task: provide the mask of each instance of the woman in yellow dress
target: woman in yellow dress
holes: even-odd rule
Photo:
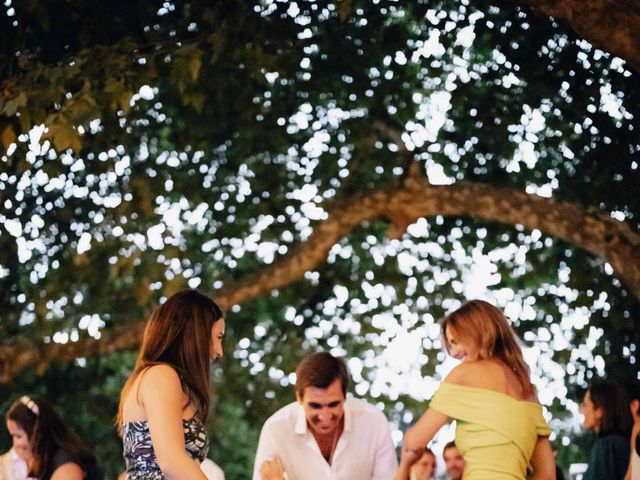
[[[472,300],[444,318],[441,324],[446,347],[450,355],[462,361],[446,378],[432,399],[428,409],[411,429],[405,433],[399,470],[396,480],[408,480],[411,466],[420,456],[426,446],[441,427],[453,420],[457,421],[455,442],[465,459],[466,464],[463,476],[464,480],[539,479],[555,479],[555,465],[549,439],[550,430],[542,414],[517,337],[501,310],[484,301]],[[533,469],[533,476],[527,477],[527,469]]]

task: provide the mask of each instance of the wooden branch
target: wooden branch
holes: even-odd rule
[[[517,5],[529,8],[538,15],[550,16],[562,23],[566,23],[579,35],[597,48],[604,50],[627,61],[629,66],[637,72],[640,72],[640,16],[640,0],[500,0],[499,4],[512,6]]]
[[[382,120],[378,119],[373,121],[373,125],[374,129],[394,143],[398,147],[400,154],[404,157],[408,155],[412,156],[411,151],[407,148],[406,144],[402,138],[402,132],[398,129],[392,126],[388,123]]]
[[[536,229],[582,248],[609,263],[617,276],[639,300],[640,297],[640,233],[631,229],[628,224],[615,219],[606,213],[578,205],[529,194],[510,188],[499,188],[485,184],[464,182],[443,186],[429,185],[426,181],[421,185],[415,183],[382,187],[336,206],[327,219],[317,224],[313,234],[304,242],[291,249],[289,254],[233,283],[227,285],[213,296],[225,309],[287,286],[303,277],[305,272],[313,270],[325,262],[330,249],[356,227],[366,221],[400,215],[415,221],[420,218],[438,215],[459,217],[464,216],[511,225],[520,224],[529,229]],[[87,339],[65,344],[37,345],[23,341],[6,344],[0,347],[0,382],[6,383],[25,368],[39,365],[45,367],[52,362],[72,360],[78,357],[92,357],[119,351],[135,349],[139,344],[142,332],[142,323],[133,323],[113,332],[104,332],[100,340]]]
[[[289,254],[258,272],[227,286],[219,292],[227,305],[241,303],[287,285],[303,277],[305,272],[312,270],[325,261],[327,254],[336,243],[364,221],[400,214],[415,221],[419,218],[438,215],[447,216],[465,216],[512,225],[520,224],[529,229],[537,229],[546,234],[566,241],[586,250],[609,263],[617,276],[640,299],[640,238],[640,234],[632,230],[629,225],[613,218],[606,213],[578,205],[529,194],[511,188],[497,188],[486,184],[462,182],[453,185],[439,186],[430,185],[425,182],[422,189],[397,186],[379,189],[336,207],[326,220],[318,224],[310,238]]]
[[[402,184],[407,188],[428,187],[428,180],[424,171],[424,165],[417,162],[414,152],[410,150],[405,142],[402,138],[402,131],[395,127],[389,122],[377,118],[373,123],[374,129],[391,141],[397,146],[400,156],[404,161],[404,172],[401,179]],[[409,226],[416,221],[414,218],[405,216],[402,212],[390,211],[387,214],[387,218],[391,223],[386,233],[387,237],[391,239],[399,239],[406,231]]]

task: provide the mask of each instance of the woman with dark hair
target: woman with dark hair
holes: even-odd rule
[[[485,479],[525,479],[528,465],[532,466],[534,479],[555,479],[555,465],[549,439],[550,430],[542,414],[517,337],[504,315],[499,309],[484,301],[472,299],[444,318],[441,324],[445,345],[449,354],[463,362],[452,370],[435,394],[427,410],[413,427],[405,433],[399,472],[395,480],[408,480],[411,466],[422,454],[425,447],[441,427],[453,420],[457,421],[455,443],[465,460],[464,478],[468,480]]]
[[[629,461],[629,440],[632,427],[632,421],[627,394],[622,386],[612,381],[604,380],[595,380],[590,385],[584,397],[580,409],[584,417],[583,424],[587,429],[593,430],[597,433],[598,437],[592,449],[587,469],[582,480],[595,480],[603,478],[610,480],[622,480],[626,473]]]
[[[41,398],[23,396],[12,404],[6,415],[7,427],[13,441],[13,450],[28,463],[28,476],[46,480],[102,480],[102,475],[97,466],[95,457],[91,452],[64,423],[49,403]]]
[[[127,480],[152,479],[207,479],[198,465],[207,455],[208,441],[204,425],[209,412],[210,361],[223,355],[222,343],[225,327],[222,311],[212,299],[194,290],[184,290],[175,294],[154,310],[147,322],[140,351],[133,372],[126,382],[121,393],[117,423],[122,432]]]

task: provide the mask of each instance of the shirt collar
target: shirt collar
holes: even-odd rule
[[[305,435],[308,429],[305,415],[303,406],[300,402],[296,402],[296,421],[294,429],[295,433],[299,435]],[[352,414],[350,406],[349,397],[347,397],[344,403],[343,410],[344,408],[344,432],[349,432],[352,427]]]

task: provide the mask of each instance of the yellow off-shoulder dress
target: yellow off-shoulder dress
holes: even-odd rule
[[[429,407],[457,421],[455,440],[457,447],[465,459],[464,480],[492,480],[513,479],[524,480],[526,476],[526,468],[539,436],[547,436],[551,433],[542,413],[542,407],[534,402],[518,400],[506,394],[492,390],[448,383],[443,383],[433,397]]]

